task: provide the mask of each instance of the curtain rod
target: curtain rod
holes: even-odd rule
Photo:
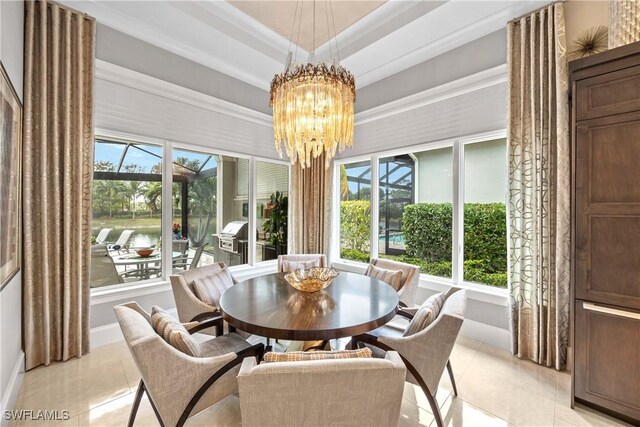
[[[558,1],[552,1],[545,5],[531,11],[526,14],[520,16],[512,19],[513,20],[508,21],[508,24],[516,22],[522,19],[523,18],[528,17],[533,14],[537,13],[544,9],[546,9],[550,6],[554,5],[558,3],[564,3],[565,0],[560,0]]]

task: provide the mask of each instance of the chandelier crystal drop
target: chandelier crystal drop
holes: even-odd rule
[[[347,147],[352,148],[354,136],[355,77],[335,60],[332,65],[313,61],[315,51],[311,51],[309,63],[290,66],[291,53],[287,61],[287,66],[283,73],[275,75],[271,83],[270,94],[270,105],[273,111],[274,136],[276,149],[282,159],[282,145],[292,164],[299,163],[302,168],[310,167],[312,160],[325,153],[325,167],[328,168],[337,150],[342,151]]]

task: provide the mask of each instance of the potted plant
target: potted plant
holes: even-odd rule
[[[270,196],[270,200],[266,208],[268,211],[268,217],[263,224],[263,229],[267,234],[267,240],[275,247],[276,255],[286,254],[287,250],[287,232],[288,210],[288,198],[278,191]]]

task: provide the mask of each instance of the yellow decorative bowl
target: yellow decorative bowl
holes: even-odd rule
[[[339,273],[334,269],[322,267],[313,267],[315,268],[303,269],[298,269],[286,274],[285,278],[290,285],[299,290],[305,292],[316,292],[326,288],[337,277]]]

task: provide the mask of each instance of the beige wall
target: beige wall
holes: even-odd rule
[[[599,25],[608,26],[608,1],[604,0],[591,0],[587,1],[581,0],[567,0],[565,5],[566,34],[568,49],[570,49],[571,44],[580,33],[585,30]]]

